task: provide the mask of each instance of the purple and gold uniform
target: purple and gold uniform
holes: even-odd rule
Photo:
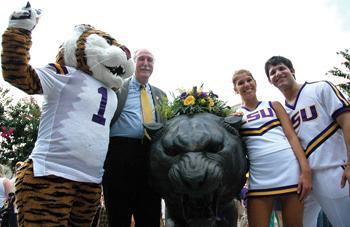
[[[350,111],[348,99],[332,84],[326,81],[321,81],[310,83],[306,82],[300,89],[296,99],[294,103],[285,103],[286,110],[289,115],[309,162],[312,171],[313,189],[305,201],[304,216],[304,226],[316,226],[316,218],[321,208],[325,213],[334,226],[350,226],[350,217],[349,213],[350,207],[349,186],[347,183],[343,190],[340,186],[340,180],[343,173],[343,166],[347,159],[346,154],[347,151],[342,130],[336,122],[336,118],[345,111]]]
[[[266,196],[279,195],[291,193],[296,193],[300,171],[299,164],[289,143],[285,135],[280,122],[276,115],[271,103],[265,101],[263,102],[259,102],[256,108],[252,110],[242,107],[239,111],[243,112],[243,123],[241,127],[240,133],[246,144],[250,163],[249,178],[249,189],[247,197]]]

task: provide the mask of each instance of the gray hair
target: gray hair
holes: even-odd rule
[[[153,60],[154,62],[154,56],[152,52],[147,49],[143,48],[142,49],[138,49],[134,52],[134,56],[133,59],[136,63],[137,57],[138,57],[140,52],[145,51],[143,52],[147,52],[152,55]]]

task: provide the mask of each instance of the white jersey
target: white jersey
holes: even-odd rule
[[[279,120],[276,115],[274,110],[273,110],[271,102],[259,102],[258,106],[253,110],[251,111],[244,107],[242,107],[239,111],[243,112],[244,115],[242,120],[243,122],[241,127],[240,132],[247,146],[249,159],[253,160],[267,154],[290,148],[290,145],[284,133]],[[253,151],[255,152],[248,152]]]
[[[300,174],[300,170],[299,164],[292,150],[288,140],[285,135],[280,121],[277,117],[273,108],[271,102],[260,102],[254,110],[249,110],[244,107],[239,111],[243,112],[243,122],[240,131],[242,137],[246,144],[250,163],[249,176],[249,190],[247,196],[252,197],[267,196],[288,194],[297,192],[298,180]]]
[[[344,140],[342,131],[336,121],[336,117],[345,111],[350,111],[349,103],[346,97],[332,84],[326,81],[318,81],[320,82],[306,83],[301,87],[294,104],[285,103],[286,110],[290,117],[294,128],[297,133],[310,165],[311,169],[319,169],[340,166],[347,160],[346,153],[346,146]]]
[[[49,64],[45,68],[35,69],[38,75],[43,89],[44,98],[42,112],[37,141],[30,157],[33,161],[35,176],[42,176],[53,175],[80,182],[100,183],[102,180],[104,162],[108,148],[110,123],[117,106],[117,98],[115,92],[91,76],[84,73],[74,68],[61,66],[56,64]]]

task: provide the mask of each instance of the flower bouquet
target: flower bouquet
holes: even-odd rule
[[[167,99],[162,99],[158,108],[158,109],[163,116],[167,119],[170,119],[176,116],[184,114],[191,115],[205,112],[214,114],[218,116],[225,117],[232,113],[231,107],[227,106],[226,103],[219,99],[218,100],[218,96],[211,91],[203,91],[203,84],[198,88],[196,85],[189,90],[179,89],[180,95],[178,96],[173,95],[174,101],[169,103]]]

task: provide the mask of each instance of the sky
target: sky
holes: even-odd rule
[[[324,75],[334,66],[339,66],[342,59],[336,52],[350,47],[350,0],[207,0],[116,0],[112,1],[102,0],[97,1],[67,0],[54,1],[42,0],[30,0],[32,7],[42,9],[43,13],[38,24],[32,33],[33,41],[31,52],[31,66],[41,67],[54,61],[59,46],[71,32],[74,25],[83,23],[91,25],[110,34],[116,39],[127,46],[133,52],[140,48],[147,48],[155,55],[155,67],[150,82],[168,93],[177,93],[178,88],[188,88],[204,84],[204,90],[211,90],[230,106],[240,102],[239,96],[234,94],[231,80],[233,72],[243,68],[251,71],[258,83],[257,93],[260,100],[284,100],[278,90],[268,83],[264,70],[264,65],[267,59],[274,55],[281,55],[292,59],[298,82],[321,80],[327,79],[337,83],[336,77]],[[0,0],[0,31],[2,32],[7,28],[9,14],[27,4],[25,0]],[[25,96],[21,91],[14,89],[15,96]],[[0,81],[2,86],[9,87],[7,83]]]

